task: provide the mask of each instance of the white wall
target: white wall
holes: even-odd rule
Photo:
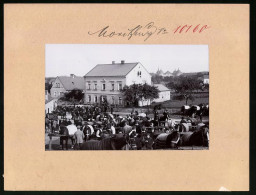
[[[46,104],[45,105],[45,113],[47,114],[48,113],[52,113],[52,110],[53,112],[55,105],[56,107],[55,103],[57,102],[57,99],[54,99],[52,100]]]
[[[142,64],[138,63],[133,69],[133,70],[129,72],[126,76],[126,85],[131,85],[135,83],[136,84],[142,84],[146,83],[150,85],[151,85],[151,76],[147,70],[146,70]],[[138,76],[138,72],[141,72],[141,76]]]
[[[160,92],[159,93],[159,98],[152,100],[155,102],[161,102],[165,101],[170,100],[170,91],[162,91]]]

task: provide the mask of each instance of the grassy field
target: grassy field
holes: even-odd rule
[[[169,108],[181,108],[181,106],[185,105],[186,101],[185,100],[179,101],[181,100],[170,100],[168,101],[167,101],[159,103],[154,103],[157,104],[162,104],[162,107]],[[203,98],[197,97],[194,101],[188,100],[188,105],[192,104],[193,105],[198,105],[202,103],[208,104],[209,102],[209,97],[201,97]]]
[[[157,105],[161,104],[162,106],[162,108],[160,112],[158,112],[162,114],[163,110],[166,109],[167,109],[172,116],[173,117],[180,118],[181,116],[180,114],[181,106],[185,105],[185,100],[179,101],[181,100],[170,100],[168,101],[157,103],[152,104],[148,110],[148,108],[147,106],[143,107],[139,107],[133,109],[138,111],[138,113],[146,113],[151,114],[150,117],[153,113],[153,109],[155,105]],[[202,103],[208,104],[209,102],[209,98],[207,97],[197,97],[193,102],[190,99],[187,104],[198,105]],[[116,114],[123,115],[121,116],[131,113],[131,110],[132,112],[133,108],[120,108],[118,109],[114,109],[114,113]]]

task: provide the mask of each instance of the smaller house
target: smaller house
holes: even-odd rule
[[[53,109],[54,111],[57,105],[57,99],[54,98],[50,96],[50,95],[46,89],[45,92],[45,114],[52,113]]]
[[[64,93],[71,91],[74,89],[78,89],[84,91],[85,89],[84,78],[79,76],[77,76],[73,74],[69,75],[71,76],[60,76],[56,77],[55,81],[53,82],[52,87],[50,91],[51,95],[51,97],[56,98],[60,97],[64,95]]]
[[[156,86],[160,92],[159,93],[159,98],[152,100],[155,102],[162,102],[167,101],[171,99],[171,90],[167,88],[167,87],[162,84],[154,84],[154,86]]]

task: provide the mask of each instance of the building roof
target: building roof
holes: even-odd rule
[[[162,84],[154,84],[155,88],[156,86],[160,92],[163,91],[171,91],[171,90],[167,88],[167,87]]]
[[[75,76],[74,77],[70,76],[58,76],[57,79],[58,77],[60,81],[65,89],[68,90],[78,89],[83,90],[85,89],[84,79],[83,77]]]
[[[100,64],[96,65],[93,69],[86,74],[85,77],[102,76],[125,76],[140,62],[136,62],[134,63],[126,63],[120,64],[122,63],[108,64]]]

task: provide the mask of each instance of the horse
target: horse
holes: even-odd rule
[[[83,143],[80,149],[83,150],[121,150],[126,144],[127,143],[125,137],[108,137],[110,138],[106,138],[99,141],[100,140],[90,140]]]
[[[209,145],[209,130],[207,126],[203,126],[199,128],[201,129],[196,130],[193,132],[187,132],[181,136],[179,143],[179,146],[203,146],[208,147]]]
[[[163,149],[172,148],[176,148],[178,144],[180,139],[180,135],[178,131],[172,131],[169,133],[161,133],[161,134],[157,136],[153,145],[153,149]]]

